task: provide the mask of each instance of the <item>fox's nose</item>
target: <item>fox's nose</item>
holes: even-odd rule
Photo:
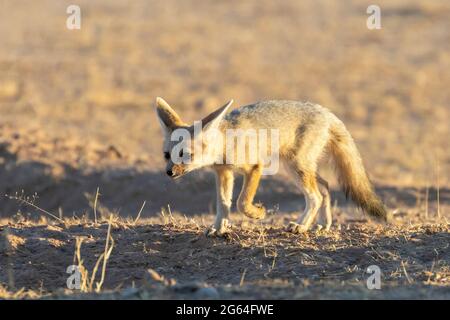
[[[172,169],[171,171],[170,169],[166,171],[167,175],[171,177],[173,176],[173,174]]]

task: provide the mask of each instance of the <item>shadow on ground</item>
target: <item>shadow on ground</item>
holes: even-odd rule
[[[0,195],[23,195],[27,196],[38,195],[34,203],[45,209],[56,213],[61,211],[65,216],[91,214],[92,200],[98,186],[100,191],[99,204],[100,214],[104,208],[124,216],[135,216],[144,201],[147,201],[142,216],[154,216],[169,204],[172,210],[188,215],[212,212],[214,207],[215,187],[213,174],[205,170],[193,173],[177,181],[173,181],[159,171],[150,171],[142,167],[106,167],[100,170],[77,168],[64,164],[59,164],[62,170],[55,176],[52,165],[35,161],[18,161],[15,154],[9,152],[5,144],[0,144],[0,159],[2,163],[0,167]],[[269,209],[285,212],[299,211],[304,205],[304,201],[295,184],[284,177],[272,176],[262,180],[256,199],[262,202]],[[399,188],[391,186],[377,186],[377,191],[388,205],[412,207],[417,206],[418,194],[425,195],[425,190],[417,188]],[[12,200],[2,196],[0,200],[0,216],[4,217],[14,215],[20,208],[25,214],[30,209],[19,205],[18,201]],[[332,190],[332,199],[340,205],[347,203],[342,191]],[[444,187],[440,192],[440,201],[444,204],[450,202],[450,190]],[[236,198],[243,180],[238,178],[233,197]],[[429,188],[430,203],[436,198],[436,188]]]

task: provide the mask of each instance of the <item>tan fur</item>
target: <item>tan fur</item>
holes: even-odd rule
[[[162,99],[161,98],[157,98],[157,111],[158,117],[163,124],[168,128],[173,130],[174,129],[181,126],[185,125],[181,120],[177,113],[169,106],[169,104]]]
[[[217,232],[222,233],[226,231],[228,227],[228,222],[230,210],[232,202],[232,198],[234,178],[233,171],[226,167],[222,166],[218,166],[215,168],[216,176],[216,190],[217,194],[216,209],[216,220],[214,224],[214,228]]]
[[[262,169],[261,165],[254,165],[256,166],[251,166],[245,171],[244,176],[244,180],[242,189],[237,202],[237,207],[239,211],[243,213],[250,218],[261,219],[265,217],[265,208],[261,206],[256,206],[252,203],[257,190],[259,183]]]
[[[361,158],[352,138],[341,121],[334,124],[331,128],[332,137],[330,140],[330,150],[334,159],[340,183],[346,194],[348,196],[366,212],[371,216],[380,220],[387,221],[387,213],[382,202],[376,195],[364,169]]]
[[[214,128],[218,130],[224,135],[230,129],[252,130],[267,129],[277,129],[279,134],[279,157],[297,179],[299,187],[304,194],[306,203],[304,212],[297,221],[289,224],[289,230],[296,232],[307,231],[317,219],[320,226],[329,229],[332,223],[328,182],[318,175],[318,163],[323,156],[331,156],[334,160],[338,176],[344,191],[362,208],[372,217],[386,220],[387,214],[383,204],[376,195],[364,169],[361,158],[352,138],[341,121],[327,109],[315,104],[292,101],[265,101],[235,109],[227,114],[230,102],[203,119],[203,132],[208,132]],[[208,157],[204,158],[202,163],[176,164],[168,159],[166,169],[177,177],[201,167],[212,167],[216,173],[217,199],[217,214],[215,224],[208,230],[208,234],[222,234],[227,232],[228,220],[233,184],[233,172],[244,174],[244,183],[237,202],[237,209],[249,217],[259,219],[264,218],[266,212],[263,206],[252,204],[266,159],[259,148],[259,140],[257,149],[249,148],[250,142],[246,140],[245,162],[239,164],[233,156],[237,152],[235,144],[229,151],[225,146],[220,154],[215,148],[216,140],[209,144],[202,143],[207,149]],[[186,126],[172,108],[159,97],[157,103],[157,112],[165,137],[164,152],[171,151],[174,145],[169,139],[170,133],[178,127],[186,127],[190,132],[194,132],[193,126]],[[245,163],[256,152],[257,163]],[[233,163],[221,164],[228,156],[233,159]],[[202,138],[193,136],[193,140]]]

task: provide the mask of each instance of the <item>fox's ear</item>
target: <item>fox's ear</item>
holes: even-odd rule
[[[221,121],[225,115],[226,115],[227,111],[233,102],[233,100],[231,100],[228,102],[223,106],[210,114],[202,120],[202,122],[203,130],[216,129],[217,129]]]
[[[170,106],[165,100],[159,97],[157,97],[156,102],[156,109],[158,118],[162,128],[165,132],[173,130],[175,127],[183,125],[183,123],[181,119],[178,115]]]

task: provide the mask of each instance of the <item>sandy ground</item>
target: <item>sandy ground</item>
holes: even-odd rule
[[[246,299],[339,298],[363,299],[368,298],[450,298],[448,284],[450,280],[449,257],[450,234],[447,224],[432,224],[382,227],[355,222],[337,227],[328,232],[320,231],[297,235],[285,231],[283,226],[273,221],[264,222],[258,225],[249,225],[247,221],[240,221],[226,238],[208,238],[203,234],[205,226],[200,224],[194,219],[177,216],[167,216],[158,220],[131,222],[117,220],[112,223],[113,250],[108,263],[102,297],[135,299],[140,298],[242,298]],[[90,275],[99,256],[103,252],[109,223],[96,224],[72,220],[62,224],[43,224],[23,223],[2,227],[2,233],[7,234],[8,248],[3,249],[0,282],[29,290],[20,292],[18,296],[29,297],[41,296],[53,298],[71,294],[73,298],[86,296],[64,288],[69,275],[62,272],[70,265],[79,263],[74,257],[76,250],[76,238],[83,239],[80,249],[80,256]],[[370,274],[365,270],[372,265],[378,266],[382,272],[380,290],[369,290],[365,284]],[[284,221],[293,218],[283,215]],[[99,271],[96,280],[100,279]]]
[[[116,242],[108,265],[104,287],[113,297],[208,297],[293,298],[448,297],[449,279],[448,221],[450,201],[449,158],[450,10],[449,1],[378,1],[382,11],[382,30],[366,29],[366,4],[359,1],[192,1],[77,1],[82,10],[82,30],[70,31],[65,26],[69,1],[22,2],[5,0],[0,5],[0,297],[61,297],[77,293],[65,291],[66,268],[73,260],[76,237],[83,237],[82,254],[89,269],[104,247],[108,216],[118,216],[112,235]],[[365,219],[339,191],[331,170],[324,168],[323,173],[331,182],[336,226],[331,232],[296,236],[285,233],[282,227],[297,216],[305,204],[293,181],[286,172],[263,180],[256,198],[274,212],[260,224],[234,215],[235,226],[230,239],[209,239],[202,237],[203,228],[211,222],[214,205],[213,177],[208,171],[196,172],[175,183],[164,176],[160,131],[153,108],[156,95],[166,98],[187,121],[195,121],[233,97],[237,106],[265,99],[309,100],[326,106],[343,120],[354,137],[378,193],[395,216],[393,227],[364,224]],[[383,290],[375,292],[366,290],[364,269],[371,264],[378,264],[383,272]],[[93,225],[93,205],[97,187],[100,193],[96,209],[101,224]],[[169,205],[178,222],[168,221],[159,215]],[[167,281],[148,279],[148,268],[154,270]],[[128,221],[135,218],[145,200],[137,226]],[[38,207],[64,220],[61,224]]]

